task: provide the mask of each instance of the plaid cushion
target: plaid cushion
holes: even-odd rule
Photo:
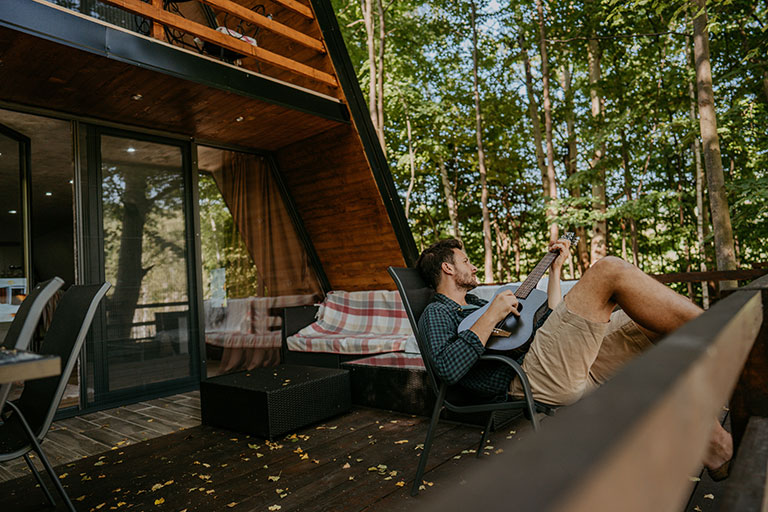
[[[379,290],[356,292],[330,291],[318,312],[317,332],[325,334],[352,333],[392,335],[408,335],[412,334],[409,322],[398,293],[393,291]]]
[[[334,291],[329,292],[324,303],[320,305],[316,321],[287,339],[289,350],[309,352],[323,352],[353,354],[369,354],[386,352],[401,351],[406,349],[408,338],[412,336],[412,331],[405,311],[398,293],[393,291],[377,290],[357,292]]]

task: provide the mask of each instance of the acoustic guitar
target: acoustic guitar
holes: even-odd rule
[[[535,315],[547,301],[547,294],[535,287],[559,254],[559,251],[555,250],[547,253],[536,266],[521,285],[506,285],[501,287],[495,292],[494,297],[505,290],[512,290],[519,302],[518,307],[519,317],[511,313],[496,325],[485,348],[496,351],[505,351],[517,348],[528,342],[532,335],[535,325]],[[492,302],[493,298],[487,304],[472,313],[461,322],[458,329],[459,332],[469,330],[487,310]],[[575,241],[574,232],[568,232],[559,240],[567,240],[573,244]]]

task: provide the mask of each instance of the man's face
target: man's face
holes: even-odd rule
[[[456,285],[467,290],[471,290],[479,285],[476,275],[478,268],[471,264],[465,252],[459,249],[453,249],[453,257],[454,261],[452,265],[454,272],[453,277]]]

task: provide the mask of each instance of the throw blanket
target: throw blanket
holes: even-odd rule
[[[398,292],[393,291],[375,290],[358,292],[333,291],[328,293],[325,301],[321,304],[317,314],[317,321],[311,324],[287,339],[288,349],[294,351],[336,353],[351,354],[370,354],[403,351],[411,345],[412,331]]]

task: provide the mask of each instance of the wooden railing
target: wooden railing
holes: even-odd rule
[[[104,3],[146,18],[152,22],[152,33],[155,38],[162,39],[162,27],[169,27],[240,55],[253,58],[262,63],[274,66],[300,76],[306,77],[332,87],[339,86],[335,76],[327,72],[284,55],[279,54],[217,30],[169,11],[163,9],[163,0],[152,0],[151,4],[136,0],[100,0]],[[288,43],[297,43],[320,54],[326,54],[326,48],[322,41],[259,13],[246,8],[232,0],[199,0],[203,3],[246,23],[254,25],[281,37]],[[271,0],[309,19],[314,19],[314,15],[309,7],[294,0]]]
[[[763,417],[768,417],[768,321],[765,314],[768,301],[768,275],[728,295],[699,317],[665,338],[660,344],[628,364],[614,379],[573,406],[566,407],[544,423],[541,432],[487,462],[472,475],[465,475],[463,485],[445,485],[446,491],[424,507],[430,511],[465,510],[606,511],[682,511],[692,486],[689,478],[698,473],[716,417],[730,397],[734,442],[738,451],[726,494],[735,498],[722,501],[725,508],[739,502],[737,510],[763,510],[768,431]],[[760,470],[748,479],[738,475],[750,474],[750,464]],[[753,418],[748,435],[744,435],[749,418]]]

